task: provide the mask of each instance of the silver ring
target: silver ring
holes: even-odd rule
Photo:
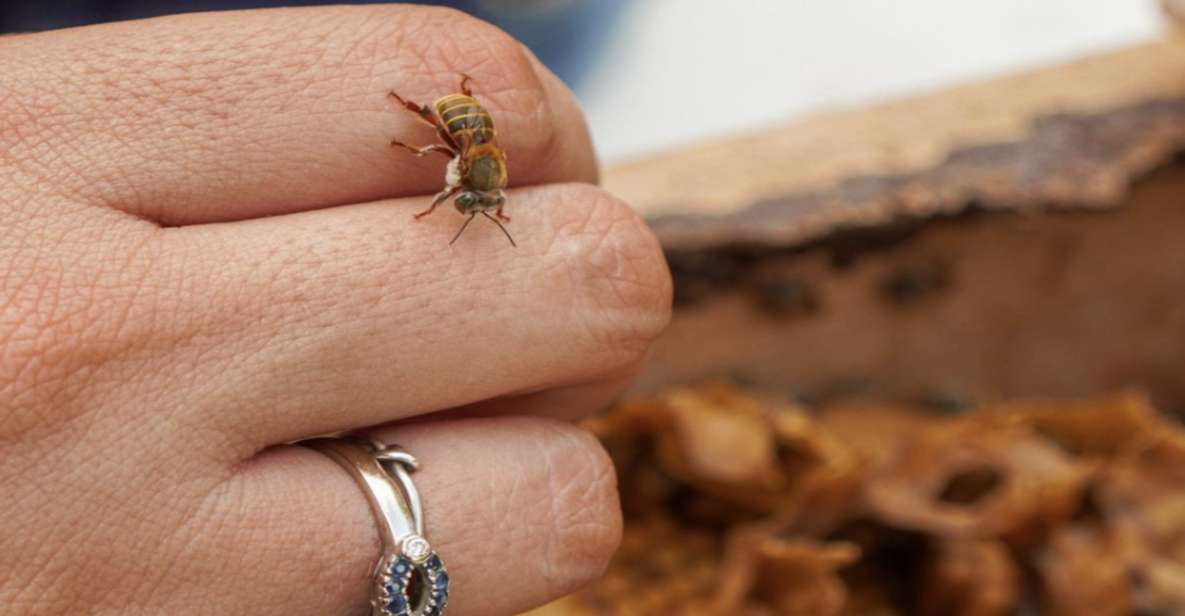
[[[299,443],[324,454],[347,470],[366,495],[376,520],[384,549],[372,573],[373,580],[371,596],[372,616],[441,616],[448,602],[449,579],[446,567],[424,536],[421,502],[410,475],[418,466],[418,461],[400,447],[353,436],[313,439]]]

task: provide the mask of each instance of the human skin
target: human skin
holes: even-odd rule
[[[450,615],[516,613],[573,590],[601,573],[620,536],[620,518],[613,467],[596,441],[566,421],[600,408],[624,386],[669,318],[670,279],[657,242],[629,207],[593,186],[598,174],[583,118],[570,93],[521,46],[496,29],[453,11],[421,7],[375,6],[205,14],[0,38],[0,450],[0,605],[4,614],[365,614],[379,537],[363,494],[341,467],[317,452],[284,443],[318,434],[368,428],[417,455],[428,536],[451,570]],[[476,95],[491,111],[511,167],[507,211],[517,250],[490,224],[477,220],[454,246],[447,245],[463,218],[449,206],[413,221],[443,181],[444,157],[416,158],[387,145],[391,137],[428,144],[434,132],[387,98],[389,89],[422,103],[455,90],[460,72],[471,75]]]

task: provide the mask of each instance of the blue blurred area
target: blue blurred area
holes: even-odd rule
[[[582,79],[593,65],[629,0],[431,0],[417,3],[452,6],[496,24],[529,46],[544,62],[573,88],[579,89]],[[0,32],[28,32],[114,21],[189,12],[287,6],[305,6],[331,4],[321,0],[205,0],[187,1],[141,0],[77,0],[69,2],[36,2],[16,0],[0,2]],[[377,4],[363,0],[353,4]]]
[[[453,6],[499,26],[532,49],[542,61],[574,89],[579,89],[583,78],[592,67],[624,11],[628,0],[548,0],[520,1],[467,0],[453,1],[442,0],[418,3]]]

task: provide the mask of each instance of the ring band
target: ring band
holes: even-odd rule
[[[382,542],[382,554],[374,567],[371,598],[372,616],[439,616],[443,614],[448,601],[449,583],[448,573],[441,560],[424,537],[421,501],[410,475],[418,466],[418,461],[400,447],[352,436],[313,439],[299,443],[327,456],[347,470],[366,495],[377,524]]]

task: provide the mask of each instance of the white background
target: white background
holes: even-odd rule
[[[1164,24],[1156,1],[1143,0],[635,0],[609,40],[606,54],[580,89],[600,155],[611,161],[748,129],[822,108],[874,102],[1160,37]]]

